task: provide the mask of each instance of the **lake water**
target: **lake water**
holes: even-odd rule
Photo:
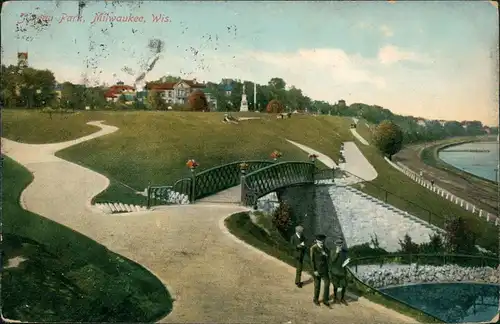
[[[488,284],[468,283],[442,283],[440,284],[419,284],[385,288],[380,290],[393,297],[440,319],[446,323],[456,323],[489,322],[498,314],[500,286]]]
[[[499,159],[499,150],[497,142],[476,142],[474,143],[469,143],[448,147],[444,150],[450,149],[451,150],[489,150],[489,152],[452,152],[440,151],[438,156],[443,161],[457,168],[480,177],[494,181],[498,181],[496,168],[498,167]]]

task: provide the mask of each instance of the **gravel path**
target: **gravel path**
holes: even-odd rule
[[[345,170],[367,181],[371,181],[377,178],[378,174],[375,169],[362,153],[354,142],[344,142],[344,156],[346,161],[345,166]]]
[[[350,130],[353,135],[354,136],[364,145],[368,146],[369,144],[369,142],[365,139],[358,133],[356,129],[352,128]]]
[[[233,213],[246,210],[242,207],[230,204],[203,204],[160,207],[152,211],[115,215],[106,215],[90,208],[90,199],[106,188],[109,182],[104,176],[85,168],[53,156],[57,150],[116,131],[115,127],[92,123],[103,128],[100,132],[69,142],[45,145],[28,145],[2,139],[4,153],[24,166],[34,174],[34,181],[22,192],[21,201],[23,208],[69,227],[95,240],[110,249],[145,266],[164,283],[175,298],[173,311],[161,322],[215,322],[308,323],[386,323],[415,322],[415,320],[361,298],[348,307],[336,306],[331,310],[324,307],[318,308],[312,304],[312,284],[298,290],[293,284],[294,269],[287,265],[247,245],[228,233],[222,221]]]
[[[346,161],[344,169],[350,173],[363,179],[363,180],[370,181],[374,180],[379,175],[375,169],[362,153],[354,142],[344,142],[344,156]],[[309,154],[314,154],[318,156],[317,159],[330,168],[336,168],[337,164],[328,156],[309,147],[299,143],[290,140],[286,140],[290,143],[296,146]],[[362,181],[357,178],[355,181],[351,181],[350,184]]]

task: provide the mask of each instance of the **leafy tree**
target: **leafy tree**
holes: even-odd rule
[[[388,155],[391,160],[392,155],[396,154],[402,148],[403,140],[403,134],[400,127],[394,123],[390,121],[384,121],[378,125],[374,133],[374,142],[377,148],[383,153]]]
[[[460,217],[451,217],[446,220],[445,225],[445,245],[447,250],[451,253],[461,253],[465,254],[473,252],[476,252],[475,243],[475,236],[471,229],[470,223],[463,218],[459,216]]]
[[[189,105],[191,111],[208,111],[208,103],[205,95],[202,91],[198,90],[195,90],[189,95],[188,100],[188,107]]]
[[[181,77],[174,76],[170,75],[167,75],[153,81],[147,82],[148,85],[158,84],[172,82],[177,82],[181,81]]]
[[[266,111],[269,113],[281,113],[284,111],[284,107],[283,106],[278,100],[274,99],[267,104]]]
[[[268,82],[268,85],[274,89],[279,90],[285,90],[286,86],[286,82],[281,78],[275,77]]]
[[[2,65],[1,67],[0,88],[1,86],[0,99],[4,107],[10,107],[8,108],[16,107],[18,103],[18,99],[17,90],[19,87],[20,80],[19,69],[17,66],[12,65],[8,66]]]
[[[166,105],[166,104],[163,99],[160,92],[155,90],[151,90],[147,92],[146,105],[149,109],[154,110],[164,110]]]
[[[413,254],[417,254],[419,251],[419,245],[413,242],[411,238],[408,234],[405,234],[403,240],[399,240],[400,250],[403,253]]]
[[[479,121],[471,121],[467,123],[466,131],[467,135],[473,136],[480,135],[484,135],[485,133],[484,128],[481,122]]]
[[[447,121],[444,125],[444,132],[445,132],[447,136],[461,136],[465,135],[466,131],[465,130],[459,122],[455,121]]]

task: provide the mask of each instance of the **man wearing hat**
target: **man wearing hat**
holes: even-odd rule
[[[341,297],[340,302],[346,304],[345,298],[344,300],[347,284],[347,271],[346,267],[349,261],[347,254],[347,248],[344,244],[343,240],[336,240],[336,250],[331,252],[330,261],[329,271],[331,281],[333,285],[334,293],[334,302],[338,302],[337,296],[337,292],[338,288],[341,288]]]
[[[314,304],[319,305],[319,297],[321,285],[321,280],[323,280],[324,287],[323,290],[323,304],[329,307],[329,289],[330,283],[328,267],[329,263],[329,251],[324,244],[326,236],[321,234],[316,236],[316,242],[310,249],[310,257],[312,265],[314,277],[314,296],[313,300]]]
[[[295,285],[300,288],[302,288],[301,276],[303,267],[303,263],[306,250],[305,240],[305,236],[303,234],[303,227],[298,225],[295,229],[295,233],[290,240],[291,244],[294,248],[294,253],[293,253],[295,260],[296,264],[296,268]]]

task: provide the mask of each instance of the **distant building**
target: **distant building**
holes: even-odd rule
[[[57,82],[56,83],[54,87],[54,91],[56,95],[57,98],[60,99],[61,99],[62,95],[62,84]]]
[[[28,67],[28,52],[18,52],[17,55],[17,61],[18,67],[23,68]]]
[[[135,87],[127,85],[126,85],[122,82],[117,82],[117,84],[112,86],[108,88],[104,95],[105,99],[109,102],[117,102],[122,95],[123,95],[125,99],[125,103],[129,104],[133,102],[135,100],[136,96],[136,91]]]
[[[192,92],[196,90],[200,90],[204,92],[206,96],[209,103],[215,103],[216,104],[215,100],[206,89],[206,83],[199,83],[195,80],[181,80],[177,82],[170,82],[150,84],[146,84],[147,91],[157,91],[161,92],[161,95],[167,104],[186,104],[189,96]]]
[[[422,118],[418,118],[417,117],[416,122],[419,126],[426,127],[427,125],[427,120],[426,120]]]
[[[232,92],[234,89],[232,83],[233,85],[233,80],[231,79],[222,79],[220,86],[221,86],[226,96],[230,96],[232,93]]]
[[[346,105],[346,104],[345,100],[339,100],[338,102],[338,106],[343,107],[347,106]]]
[[[438,121],[441,125],[442,126],[444,127],[447,121],[443,120],[440,120]]]

